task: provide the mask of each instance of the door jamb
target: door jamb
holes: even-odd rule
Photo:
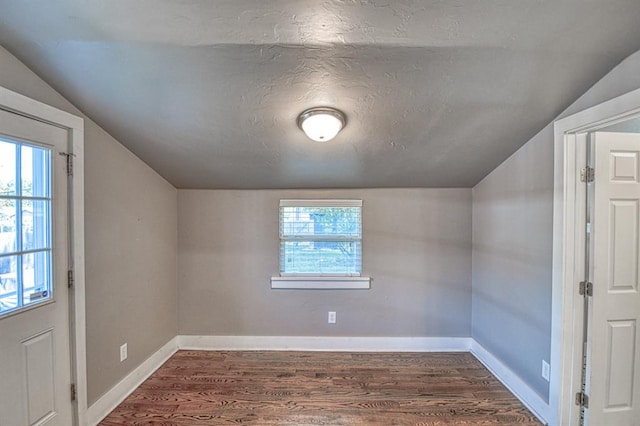
[[[578,300],[578,283],[582,278],[583,270],[579,267],[584,264],[584,244],[582,231],[584,224],[584,189],[579,180],[580,170],[584,165],[584,134],[629,118],[640,113],[640,88],[554,122],[554,192],[553,225],[552,305],[551,356],[551,372],[549,392],[550,414],[549,425],[574,425],[578,411],[574,405],[575,385],[575,355],[577,350],[576,343],[580,340],[581,326],[576,320],[582,312],[582,307]]]
[[[70,322],[69,326],[71,343],[72,372],[76,387],[76,403],[74,407],[76,421],[78,425],[85,425],[87,408],[86,352],[85,284],[84,243],[84,122],[82,118],[17,93],[0,86],[0,108],[13,112],[26,117],[69,130],[69,148],[74,157],[74,176],[71,185],[73,199],[71,215],[72,239],[69,243],[73,248],[74,286],[70,291],[72,295],[70,299]]]

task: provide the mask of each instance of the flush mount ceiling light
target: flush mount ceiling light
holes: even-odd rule
[[[328,107],[315,107],[306,110],[301,113],[296,121],[298,125],[310,139],[319,142],[325,142],[334,138],[346,124],[346,118],[344,113],[334,108]]]

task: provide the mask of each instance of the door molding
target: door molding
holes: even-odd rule
[[[580,169],[584,167],[586,132],[593,131],[640,114],[640,88],[633,91],[554,122],[554,188],[553,233],[552,296],[551,371],[549,392],[550,414],[549,425],[574,425],[578,411],[574,401],[576,380],[580,378],[575,376],[575,355],[579,349],[582,329],[580,323],[583,306],[578,301],[577,283],[582,280],[584,260],[584,239],[585,191],[579,180]]]
[[[36,120],[68,130],[69,138],[68,148],[74,156],[74,177],[70,185],[72,200],[72,205],[70,213],[71,220],[72,238],[69,242],[72,248],[75,279],[74,286],[70,293],[70,332],[72,365],[71,369],[73,374],[77,392],[76,404],[74,408],[77,425],[86,425],[87,397],[86,368],[85,280],[84,253],[84,122],[82,118],[9,90],[0,86],[0,108]]]

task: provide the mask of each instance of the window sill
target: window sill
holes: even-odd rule
[[[271,289],[285,289],[308,290],[340,290],[363,289],[370,289],[371,277],[365,277],[329,276],[288,276],[284,277],[271,277]]]

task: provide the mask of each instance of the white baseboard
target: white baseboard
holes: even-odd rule
[[[549,417],[550,407],[545,401],[512,371],[474,339],[466,337],[325,337],[303,336],[219,336],[179,335],[172,339],[88,408],[87,412],[88,426],[95,426],[103,419],[169,358],[178,350],[275,350],[313,351],[384,352],[470,352],[491,371],[494,376],[499,380],[540,420],[546,425]]]
[[[303,336],[213,336],[179,335],[178,340],[178,348],[188,350],[263,350],[326,351],[373,352],[469,352],[472,338],[462,337],[325,337]]]
[[[547,424],[549,418],[550,406],[530,387],[511,370],[481,345],[472,338],[470,351],[480,362],[484,364],[497,379],[501,382],[544,424]]]
[[[178,338],[174,337],[135,369],[88,408],[87,413],[87,424],[90,426],[95,426],[101,421],[154,372],[168,359],[178,350],[177,342]]]

